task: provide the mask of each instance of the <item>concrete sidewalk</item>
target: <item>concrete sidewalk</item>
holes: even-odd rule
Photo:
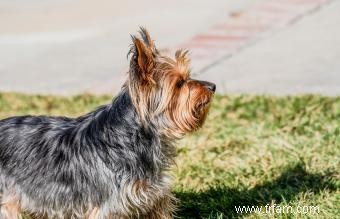
[[[214,1],[214,5],[208,0],[166,1],[101,0],[95,1],[88,0],[32,1],[24,2],[20,0],[0,1],[0,91],[16,91],[32,93],[74,94],[86,91],[100,93],[114,93],[120,89],[128,64],[127,55],[131,41],[130,34],[136,34],[140,25],[148,28],[160,49],[166,49],[172,47],[204,30],[219,20],[227,19],[230,13],[246,8],[259,0],[241,0],[231,4],[223,0]]]
[[[238,51],[234,54],[221,59],[216,63],[207,67],[200,75],[201,78],[214,81],[217,85],[219,93],[250,93],[284,95],[290,94],[313,93],[328,95],[340,95],[340,30],[339,26],[340,22],[340,1],[333,1],[307,13],[302,15],[284,28],[266,36],[262,36],[258,41]]]
[[[148,28],[160,49],[175,49],[179,47],[188,47],[192,52],[194,70],[200,78],[215,81],[220,92],[237,93],[242,92],[280,94],[293,94],[311,92],[329,95],[340,95],[340,63],[337,59],[340,54],[340,30],[337,26],[340,22],[340,2],[323,0],[241,0],[231,2],[220,0],[214,2],[201,0],[159,2],[151,1],[118,1],[100,0],[95,2],[87,0],[57,1],[49,0],[33,4],[23,3],[18,0],[7,2],[1,2],[0,25],[0,91],[17,91],[31,93],[47,93],[67,95],[84,92],[101,93],[116,93],[124,80],[128,62],[126,56],[130,42],[129,34],[134,34],[140,25]],[[217,41],[215,31],[211,42],[211,30],[219,25],[230,26],[235,20],[255,13],[257,17],[251,19],[260,27],[263,19],[271,22],[270,30],[258,28],[254,33],[248,26],[253,23],[247,20],[245,29],[237,29],[242,35],[244,30],[248,31],[247,38],[237,36],[229,37],[230,27],[219,30]],[[289,6],[288,21],[285,25],[279,20],[272,19],[272,15],[286,10],[279,9],[267,2],[279,3],[288,2],[298,5]]]

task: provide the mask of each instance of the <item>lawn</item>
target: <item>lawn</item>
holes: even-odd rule
[[[177,165],[173,169],[175,179],[174,192],[179,201],[177,214],[179,218],[339,218],[340,208],[340,97],[326,97],[309,95],[292,97],[280,97],[240,95],[236,96],[216,96],[207,120],[203,128],[199,131],[186,137],[178,143]],[[109,103],[112,98],[108,96],[102,96],[98,97],[86,95],[70,97],[36,96],[8,93],[0,94],[0,118],[16,115],[31,114],[42,114],[76,116],[94,109],[101,104]],[[250,206],[263,207],[260,213],[239,213],[234,206]],[[298,213],[297,209],[304,206],[314,206],[318,211],[303,213]],[[282,213],[285,206],[290,206],[292,211]],[[266,205],[274,208],[269,212],[265,212]]]

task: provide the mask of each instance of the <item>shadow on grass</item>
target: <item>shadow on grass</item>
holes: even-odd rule
[[[250,189],[244,189],[230,188],[223,186],[217,186],[201,192],[189,191],[179,191],[175,192],[176,196],[179,200],[179,208],[177,214],[179,218],[202,218],[215,217],[222,214],[225,218],[240,217],[244,216],[246,214],[237,214],[234,206],[262,206],[274,202],[278,204],[284,201],[288,202],[301,193],[308,191],[316,194],[326,190],[331,191],[336,191],[337,187],[334,181],[332,181],[332,173],[327,173],[323,175],[319,174],[311,174],[307,172],[302,164],[298,164],[282,173],[281,176],[274,180],[254,187]]]

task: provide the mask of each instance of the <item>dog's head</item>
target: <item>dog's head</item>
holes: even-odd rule
[[[133,43],[130,51],[131,57],[128,81],[126,83],[129,94],[143,124],[152,124],[167,136],[172,137],[180,137],[184,134],[198,129],[203,123],[206,117],[212,97],[215,91],[215,84],[209,82],[196,80],[190,77],[190,62],[187,51],[179,50],[175,53],[175,59],[161,55],[156,48],[153,41],[146,30],[141,27],[140,37],[132,36]]]

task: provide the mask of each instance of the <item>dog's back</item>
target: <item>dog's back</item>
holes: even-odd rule
[[[100,159],[96,153],[93,153],[87,143],[81,144],[81,141],[86,141],[86,134],[89,138],[89,134],[81,132],[87,127],[87,119],[91,121],[91,115],[87,117],[75,119],[60,117],[36,116],[25,116],[8,118],[0,121],[0,200],[2,206],[10,206],[12,211],[19,207],[13,207],[20,204],[20,208],[33,209],[38,213],[47,213],[50,215],[62,215],[73,209],[79,209],[78,215],[85,214],[81,211],[85,208],[84,203],[87,203],[89,199],[99,202],[108,194],[107,184],[108,180],[103,178],[103,168],[97,169],[100,163]],[[8,214],[5,218],[9,218]]]

